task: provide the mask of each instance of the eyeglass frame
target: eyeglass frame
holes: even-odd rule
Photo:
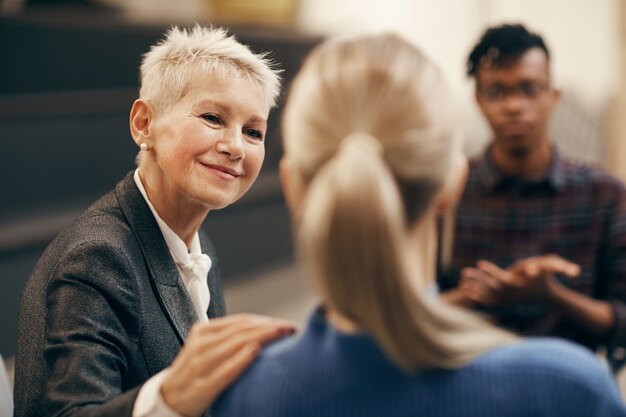
[[[477,94],[488,102],[497,103],[501,103],[508,97],[512,95],[518,98],[531,101],[538,99],[541,95],[543,93],[551,89],[551,86],[549,82],[543,82],[525,81],[514,86],[493,85],[487,88],[477,87]]]

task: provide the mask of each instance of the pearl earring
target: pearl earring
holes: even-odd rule
[[[141,143],[140,146],[141,151],[147,151],[148,149],[149,148],[147,143]]]

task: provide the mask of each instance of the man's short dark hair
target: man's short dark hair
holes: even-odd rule
[[[494,27],[487,29],[469,55],[467,63],[467,74],[470,78],[475,76],[479,67],[489,67],[493,65],[502,65],[521,56],[530,49],[536,47],[542,49],[549,60],[549,52],[541,36],[535,33],[529,32],[522,24],[505,24],[500,26]]]

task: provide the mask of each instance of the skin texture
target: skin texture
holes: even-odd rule
[[[157,114],[147,101],[140,99],[135,102],[131,114],[131,128],[137,144],[145,143],[149,146],[142,158],[139,172],[148,196],[159,214],[170,227],[188,244],[210,210],[222,208],[238,200],[251,186],[259,174],[265,154],[264,139],[267,126],[268,109],[262,91],[254,81],[244,78],[227,79],[209,75],[193,79],[186,95],[162,114]]]
[[[547,255],[524,259],[518,261],[507,269],[503,269],[488,261],[482,260],[478,262],[476,268],[465,268],[462,272],[461,285],[465,287],[469,297],[480,304],[493,306],[502,304],[528,301],[541,302],[549,302],[551,292],[557,284],[554,275],[559,273],[569,278],[575,278],[580,272],[580,268],[575,264],[555,255]]]
[[[550,167],[552,152],[548,134],[550,117],[558,103],[560,93],[550,85],[549,66],[548,58],[540,48],[531,48],[518,57],[506,60],[500,65],[479,68],[476,75],[476,100],[494,135],[490,152],[496,166],[507,175],[532,180],[546,175]],[[538,302],[583,325],[591,334],[604,334],[612,328],[615,319],[609,303],[590,298],[571,290],[554,278],[557,273],[574,279],[580,272],[580,267],[572,261],[564,259],[555,254],[541,254],[534,257],[519,260],[511,266],[498,266],[487,260],[479,260],[475,267],[463,268],[458,287],[442,295],[451,303],[464,306],[486,305],[493,306],[517,302]]]
[[[249,189],[259,174],[265,154],[264,142],[269,110],[263,92],[255,82],[246,78],[222,78],[209,74],[201,74],[190,82],[187,94],[159,115],[148,101],[141,99],[136,100],[130,114],[131,133],[138,147],[146,143],[147,149],[142,151],[139,174],[150,200],[161,217],[188,246],[210,210],[223,208],[236,201]],[[200,322],[195,324],[178,356],[168,370],[161,386],[161,396],[169,407],[183,416],[193,417],[202,415],[225,388],[231,384],[254,360],[262,344],[293,333],[295,329],[292,322],[244,314],[213,319],[208,323]]]
[[[262,344],[294,333],[293,324],[287,321],[246,314],[240,314],[212,320],[210,324],[198,323],[192,327],[188,339],[171,366],[168,374],[161,387],[162,398],[168,406],[183,416],[189,417],[200,416],[211,405],[224,389],[234,382],[256,357]]]
[[[497,165],[507,174],[517,176],[530,177],[544,174],[550,162],[551,154],[548,133],[550,117],[556,107],[560,95],[559,91],[551,87],[547,57],[543,51],[538,48],[532,48],[516,60],[505,61],[505,65],[479,69],[477,73],[476,101],[494,133],[492,155]],[[490,92],[501,92],[502,97],[496,100],[490,99]],[[522,92],[526,89],[532,89],[536,94],[532,97],[528,97]]]

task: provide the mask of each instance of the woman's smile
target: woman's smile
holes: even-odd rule
[[[230,168],[223,166],[215,164],[209,164],[200,162],[201,165],[210,172],[214,174],[220,178],[227,180],[234,180],[238,178],[241,174],[235,169]]]

